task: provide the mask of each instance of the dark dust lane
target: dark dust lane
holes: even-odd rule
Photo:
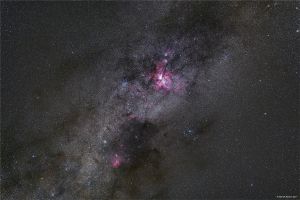
[[[223,199],[243,199],[299,198],[299,153],[297,149],[299,128],[299,42],[299,3],[290,2],[95,2],[1,2],[1,195],[3,199]]]

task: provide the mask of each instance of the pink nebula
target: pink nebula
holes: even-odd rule
[[[114,155],[111,161],[112,168],[119,168],[120,167],[122,163],[122,159],[118,154],[114,154]]]
[[[152,79],[154,82],[154,89],[157,90],[162,90],[169,91],[172,89],[173,85],[173,81],[172,79],[173,75],[170,71],[166,69],[166,63],[169,62],[165,59],[163,59],[163,60],[157,63],[156,66],[156,67],[152,75]]]

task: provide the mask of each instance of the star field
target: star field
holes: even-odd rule
[[[299,198],[299,44],[299,2],[172,2],[10,2],[2,1],[1,7],[1,198],[6,199],[248,199]]]

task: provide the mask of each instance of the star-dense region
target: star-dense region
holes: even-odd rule
[[[299,199],[299,77],[299,57],[300,3],[295,1],[283,2],[196,1],[98,2],[15,2],[1,1],[1,199],[190,199]]]

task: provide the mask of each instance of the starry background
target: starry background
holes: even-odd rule
[[[273,199],[278,195],[299,198],[299,79],[299,39],[300,22],[299,18],[300,6],[298,2],[85,2],[1,2],[1,194],[3,199],[220,199]],[[155,90],[155,81],[148,78],[155,70],[158,62],[165,59],[169,62],[164,67],[172,73],[173,84],[182,84],[181,92]]]

